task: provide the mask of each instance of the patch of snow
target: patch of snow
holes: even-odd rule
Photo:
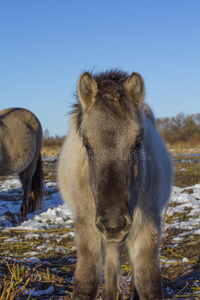
[[[198,230],[194,230],[193,233],[193,234],[198,235],[200,235],[200,229],[196,229]]]
[[[35,296],[39,297],[45,295],[49,295],[53,293],[54,292],[54,288],[55,287],[51,286],[45,290],[33,290],[29,291],[26,287],[23,291],[24,294],[26,291],[26,295],[30,295],[31,293],[31,296]]]
[[[26,240],[27,239],[33,239],[33,238],[37,239],[41,236],[39,234],[33,233],[29,233],[24,236]]]
[[[185,257],[181,260],[184,262],[189,262],[189,260]]]
[[[6,242],[12,242],[16,243],[20,242],[18,243],[22,242],[22,239],[18,239],[17,237],[11,237],[4,240],[4,242],[8,243]]]
[[[24,253],[24,255],[27,255],[34,256],[39,254],[39,252],[33,251],[32,252]]]

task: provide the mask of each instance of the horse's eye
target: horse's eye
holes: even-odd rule
[[[87,151],[90,151],[91,149],[91,148],[89,144],[87,139],[85,138],[83,138],[82,142],[83,140],[83,144]]]
[[[87,151],[91,151],[91,147],[87,144],[84,144],[84,148],[85,147]]]
[[[142,144],[142,140],[138,140],[135,144],[135,148],[134,146],[135,150],[140,150]]]

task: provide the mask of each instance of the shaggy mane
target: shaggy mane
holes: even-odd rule
[[[141,115],[141,111],[139,111],[137,106],[133,104],[133,102],[126,95],[124,89],[124,84],[129,76],[127,73],[116,69],[117,70],[112,70],[93,75],[91,74],[97,82],[98,86],[98,93],[96,97],[95,105],[99,105],[108,115],[117,119],[121,122],[126,118],[127,114],[131,114],[135,113],[139,116]],[[78,131],[81,126],[83,111],[82,107],[78,99],[78,95],[76,92],[75,96],[77,100],[77,103],[73,105],[73,109],[71,113],[75,116],[76,127]],[[105,94],[109,94],[112,98],[105,101],[102,100],[102,96]],[[119,105],[116,107],[114,104],[114,99],[117,94]]]

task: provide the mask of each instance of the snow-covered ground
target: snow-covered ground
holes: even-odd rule
[[[177,220],[177,216],[173,221],[172,226],[175,227],[190,231],[190,234],[200,234],[200,233],[199,229],[195,230],[196,228],[200,226],[200,184],[196,184],[196,185],[185,188],[176,187],[176,186],[173,187],[171,196],[170,203],[171,208],[168,209],[168,216],[172,216],[177,214],[175,213],[181,213],[186,209],[190,209],[190,212],[188,213],[189,219],[187,222]],[[169,224],[165,224],[165,228],[169,226]]]
[[[72,219],[72,215],[67,205],[63,203],[59,193],[56,190],[56,183],[50,182],[46,184],[47,193],[50,192],[50,196],[44,196],[45,200],[44,204],[42,208],[37,210],[33,213],[27,215],[27,220],[22,223],[18,225],[13,226],[13,220],[8,219],[8,215],[12,214],[15,219],[16,223],[19,223],[19,214],[21,203],[21,199],[22,193],[21,184],[18,178],[11,178],[4,181],[0,183],[0,208],[1,206],[0,214],[0,227],[3,227],[4,232],[6,229],[25,230],[31,230],[35,231],[40,230],[58,228],[64,228],[69,223],[69,219]],[[7,201],[4,199],[8,199]]]
[[[46,184],[47,191],[50,191],[50,196],[45,196],[45,203],[42,208],[35,211],[34,213],[28,214],[27,219],[19,225],[19,214],[21,202],[21,197],[18,196],[22,194],[21,184],[17,177],[10,177],[10,178],[0,183],[0,226],[3,232],[12,230],[25,230],[33,232],[26,235],[27,239],[34,236],[39,236],[33,231],[47,230],[51,229],[71,227],[72,225],[72,214],[66,203],[64,203],[56,189],[56,182],[50,182]],[[165,222],[163,230],[165,232],[170,227],[180,228],[185,231],[175,238],[174,239],[174,246],[176,246],[178,242],[182,241],[186,235],[200,235],[200,184],[185,188],[173,186],[170,202],[170,206],[168,207],[167,216],[174,216],[173,222],[169,223]],[[189,219],[187,221],[180,221],[177,215],[185,210],[183,209],[189,209],[188,215]],[[15,224],[13,227],[13,219],[7,218],[11,213],[15,219]],[[8,241],[12,241],[12,237],[6,240]],[[73,236],[73,232],[69,233]],[[48,233],[46,236],[50,237]],[[187,193],[189,189],[190,193]]]
[[[22,230],[35,231],[48,229],[63,228],[72,223],[72,214],[66,203],[63,202],[60,195],[57,191],[57,186],[55,182],[50,182],[46,184],[47,191],[51,194],[44,197],[45,202],[42,208],[37,210],[33,213],[27,215],[27,220],[23,222],[19,225],[19,215],[22,193],[21,184],[18,178],[15,176],[9,178],[2,182],[0,182],[0,226],[3,231],[14,229],[15,230]],[[171,224],[165,223],[164,230],[165,230],[169,227],[177,227],[192,232],[192,234],[200,234],[200,230],[195,228],[200,227],[200,184],[196,184],[196,185],[184,188],[173,186],[172,192],[167,213],[167,216],[175,216],[173,221]],[[185,208],[190,209],[189,215],[189,219],[187,222],[178,220],[175,213],[182,213]],[[13,220],[7,217],[11,213],[15,219],[16,225],[13,226]]]
[[[22,194],[22,190],[20,182],[17,176],[9,176],[6,180],[0,181],[0,226],[3,233],[8,232],[10,235],[11,230],[20,231],[27,231],[24,237],[27,241],[34,238],[35,241],[42,236],[45,240],[44,244],[37,247],[35,251],[25,253],[24,258],[28,257],[30,261],[31,259],[36,262],[41,260],[37,256],[42,251],[44,252],[53,249],[56,251],[67,251],[61,247],[53,248],[52,243],[53,239],[57,241],[70,235],[74,237],[72,215],[67,205],[62,200],[59,193],[57,191],[57,186],[55,182],[47,182],[46,187],[49,195],[45,196],[45,203],[42,208],[27,216],[27,220],[19,224],[19,214]],[[173,238],[172,243],[167,247],[176,248],[188,235],[193,236],[200,236],[200,184],[197,184],[186,188],[173,187],[169,206],[167,211],[163,228],[163,236],[167,237],[169,228],[176,228],[183,230]],[[167,259],[167,257],[161,256],[161,264],[165,266],[178,263],[176,259]],[[48,230],[60,229],[64,229],[69,228],[69,232],[65,233],[61,236],[55,232],[48,233]],[[12,242],[14,243],[22,241],[16,237],[8,236],[4,241],[4,243]],[[180,213],[187,212],[187,221],[180,219]],[[187,254],[181,258],[183,263],[188,263],[189,261]],[[46,293],[52,293],[52,289],[50,289]],[[2,254],[6,255],[6,251]]]

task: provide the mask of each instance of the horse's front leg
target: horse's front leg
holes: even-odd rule
[[[107,243],[106,246],[105,268],[105,286],[104,290],[103,299],[108,300],[113,300],[120,299],[121,295],[121,272],[119,255],[120,253],[119,244],[115,243]]]
[[[128,242],[128,247],[130,259],[133,266],[133,281],[131,285],[131,300],[163,300],[162,291],[161,274],[160,272],[158,252],[159,246],[159,233],[157,228],[152,224],[148,224],[148,226],[144,227],[138,234],[136,238],[132,240],[130,235]]]
[[[74,279],[74,283],[73,300],[90,300],[95,299],[100,281],[101,269],[102,264],[101,245],[101,240],[99,235],[95,229],[95,224],[90,223],[90,216],[82,218],[78,217],[76,222],[75,231],[76,229],[77,252],[77,262]]]

